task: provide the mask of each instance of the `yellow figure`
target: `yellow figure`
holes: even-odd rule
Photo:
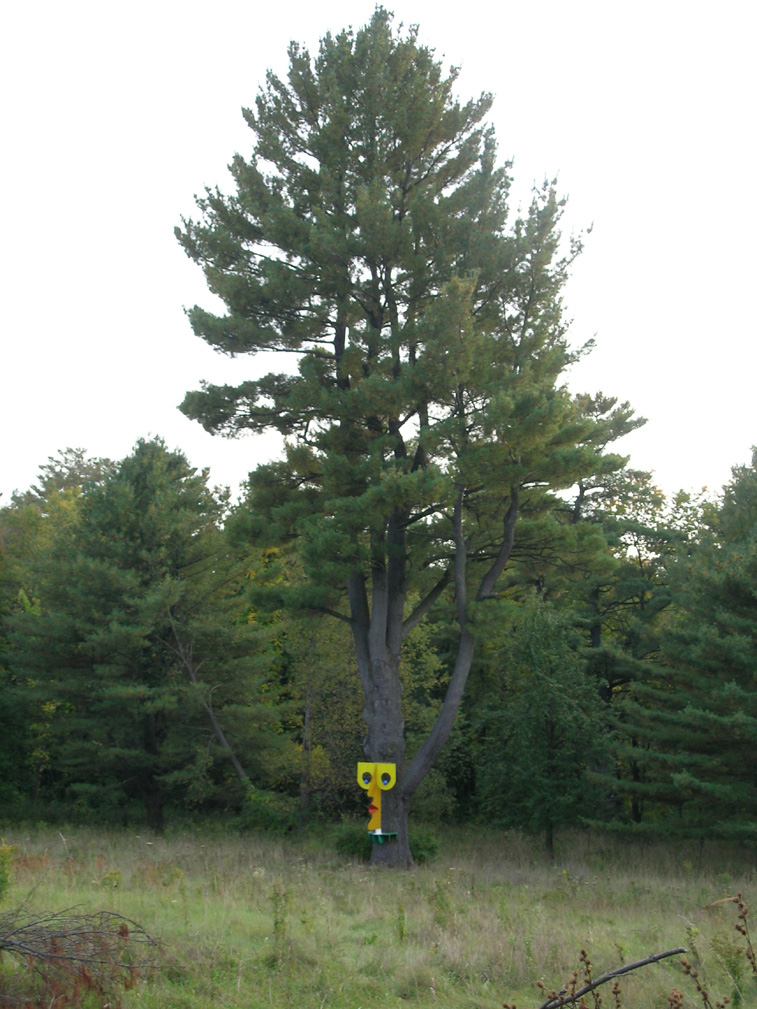
[[[381,833],[381,792],[391,789],[396,782],[396,763],[357,762],[357,780],[360,787],[368,791],[370,819],[367,830]]]

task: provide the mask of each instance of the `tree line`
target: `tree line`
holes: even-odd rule
[[[14,700],[5,756],[18,801],[75,801],[84,809],[143,810],[149,824],[159,830],[168,805],[234,810],[253,823],[284,820],[294,799],[300,822],[354,808],[354,763],[361,758],[397,766],[396,786],[382,796],[382,825],[397,841],[374,846],[374,862],[410,865],[409,807],[539,828],[550,848],[555,829],[570,819],[713,830],[729,801],[728,829],[748,830],[754,781],[740,755],[754,740],[748,616],[719,625],[733,592],[733,572],[715,574],[729,557],[749,569],[744,516],[730,524],[730,512],[747,507],[750,469],[737,472],[719,504],[663,499],[648,475],[630,470],[614,443],[644,422],[626,402],[567,391],[564,372],[584,351],[570,345],[561,295],[582,242],[561,236],[563,201],[552,182],[536,187],[525,211],[510,207],[511,165],[498,162],[488,94],[464,103],[453,95],[457,75],[379,6],[366,27],[325,36],[315,57],[293,42],[286,79],[269,73],[253,108],[244,110],[253,148],[230,163],[235,193],[209,188],[176,236],[226,310],[219,316],[197,305],[187,313],[194,333],[231,358],[263,353],[281,362],[279,372],[188,393],[180,409],[217,435],[276,430],[286,437],[283,456],[251,472],[243,500],[233,507],[161,441],[143,441],[118,465],[70,453],[44,469],[38,486],[4,510],[4,693]]]
[[[280,594],[302,588],[305,578],[296,546],[260,547],[248,539],[249,505],[245,499],[234,506],[177,452],[156,439],[141,442],[118,464],[69,449],[48,461],[35,485],[0,511],[0,690],[4,730],[0,743],[0,793],[5,818],[72,819],[163,828],[166,817],[217,816],[250,828],[288,830],[359,814],[364,801],[354,783],[354,764],[363,755],[364,703],[348,626],[325,613],[279,607]],[[590,822],[605,829],[754,840],[757,809],[754,755],[756,737],[757,454],[751,466],[737,467],[719,499],[664,498],[647,474],[624,468],[594,488],[577,520],[578,489],[541,516],[508,568],[508,584],[486,616],[465,697],[447,743],[416,797],[415,814],[425,820],[479,822],[540,832],[550,851],[557,830]],[[442,607],[431,610],[402,654],[403,712],[411,759],[438,717],[455,656],[456,627]]]

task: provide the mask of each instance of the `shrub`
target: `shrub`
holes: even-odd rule
[[[373,841],[363,823],[344,821],[337,829],[334,836],[334,846],[338,854],[347,858],[366,862],[370,859]],[[427,826],[421,825],[410,829],[410,846],[415,862],[420,865],[433,860],[438,856],[441,844],[438,834]]]
[[[421,825],[410,830],[410,846],[415,862],[421,864],[432,861],[438,857],[441,846],[441,838],[434,830],[427,826]]]
[[[266,791],[250,786],[244,800],[238,823],[240,830],[256,830],[275,833],[285,833],[293,830],[296,825],[296,800],[290,797]]]
[[[337,853],[346,858],[366,862],[370,859],[372,842],[364,823],[344,821],[335,829],[334,840],[334,846]]]

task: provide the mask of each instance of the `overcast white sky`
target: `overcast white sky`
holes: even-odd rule
[[[172,231],[206,184],[229,188],[226,166],[234,152],[250,153],[252,136],[241,118],[240,107],[252,104],[268,66],[284,74],[290,38],[315,48],[323,33],[366,23],[375,7],[371,0],[263,4],[238,0],[133,0],[128,4],[85,0],[9,4],[2,23],[3,144],[2,308],[0,312],[0,492],[27,488],[48,456],[67,446],[121,459],[140,436],[160,434],[198,466],[210,466],[213,481],[234,486],[274,449],[269,441],[212,439],[175,408],[200,379],[235,382],[249,376],[250,362],[218,357],[191,333],[182,306],[209,302],[201,273],[181,252]],[[524,197],[533,181],[556,175],[569,201],[568,227],[595,226],[567,293],[576,344],[596,335],[597,349],[570,379],[575,390],[602,391],[630,401],[650,422],[624,445],[635,466],[652,470],[665,489],[720,487],[757,441],[755,282],[755,35],[757,7],[751,2],[541,0],[500,3],[396,0],[396,20],[421,25],[421,39],[462,69],[458,91],[463,99],[488,89],[497,95],[492,117],[503,157],[513,157],[518,191]]]

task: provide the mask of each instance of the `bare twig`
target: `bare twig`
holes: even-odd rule
[[[673,955],[686,953],[686,949],[681,947],[651,956],[606,973],[580,989],[570,993],[566,992],[551,996],[538,1009],[555,1009],[575,1002],[588,993],[594,990],[604,983],[642,967],[656,962]]]
[[[744,937],[746,944],[745,955],[750,965],[753,974],[757,977],[757,956],[752,941],[747,921],[749,910],[744,900],[741,891],[732,900],[737,906],[739,911],[738,916],[737,923],[735,927],[737,932]]]
[[[79,1004],[79,997],[85,990],[106,996],[113,1007],[120,1005],[116,991],[132,987],[138,977],[156,967],[158,943],[136,923],[114,912],[85,913],[76,907],[49,914],[31,914],[23,907],[0,916],[0,953],[8,953],[29,971],[11,974],[0,987],[0,1007],[47,1005],[60,998],[60,1004]],[[29,987],[35,977],[36,985]]]

